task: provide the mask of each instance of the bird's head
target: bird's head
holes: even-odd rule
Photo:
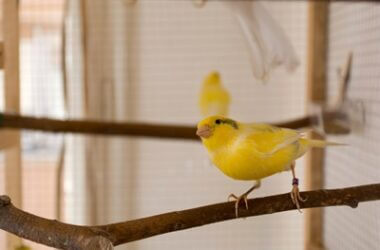
[[[205,77],[204,81],[204,85],[207,86],[219,86],[220,84],[220,74],[216,71],[211,72],[210,74]]]
[[[227,143],[232,139],[234,139],[238,133],[239,128],[239,124],[235,121],[231,119],[221,116],[211,116],[206,118],[198,123],[197,130],[196,134],[200,137],[205,145],[212,148],[218,147]]]

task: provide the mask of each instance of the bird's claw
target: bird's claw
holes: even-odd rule
[[[293,204],[295,204],[299,212],[302,213],[300,206],[300,201],[303,202],[304,202],[308,199],[304,198],[302,198],[299,191],[298,185],[294,184],[291,192],[290,193],[290,194]]]
[[[235,214],[238,219],[239,215],[238,213],[239,207],[239,205],[242,199],[243,201],[244,199],[244,203],[247,210],[249,209],[248,204],[247,194],[244,194],[240,196],[239,197],[233,194],[230,194],[228,197],[228,201],[231,201],[231,199],[235,200]]]
[[[236,200],[239,198],[234,194],[230,194],[228,197],[227,201],[229,202],[230,201]]]

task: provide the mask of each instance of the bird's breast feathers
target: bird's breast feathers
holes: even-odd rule
[[[299,135],[292,130],[280,129],[275,127],[263,125],[258,125],[255,127],[250,126],[240,128],[240,133],[217,150],[209,151],[213,163],[224,173],[232,178],[240,180],[258,180],[263,178],[288,169],[290,165],[299,155]]]

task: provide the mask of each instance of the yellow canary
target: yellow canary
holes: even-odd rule
[[[205,117],[212,115],[220,115],[227,116],[228,114],[230,99],[229,93],[227,91],[223,86],[221,82],[220,76],[218,72],[213,72],[208,75],[204,79],[200,95],[199,102],[199,106],[202,116]]]
[[[31,250],[31,248],[25,245],[21,245],[17,247],[16,246],[15,250]]]
[[[277,127],[265,124],[254,123],[244,124],[222,116],[211,116],[199,122],[197,129],[197,135],[201,137],[203,144],[206,148],[212,161],[223,173],[232,178],[238,180],[252,180],[256,181],[255,185],[242,195],[238,197],[233,194],[228,196],[236,199],[235,207],[236,216],[238,216],[238,209],[240,201],[243,199],[248,210],[247,199],[248,194],[260,186],[261,179],[286,170],[291,170],[293,177],[293,188],[291,192],[291,198],[294,203],[300,210],[299,201],[304,201],[299,193],[298,186],[298,180],[295,175],[295,160],[300,157],[309,149],[313,147],[324,147],[330,145],[343,145],[341,144],[318,140],[314,140],[302,138],[303,135],[298,131],[290,129]]]

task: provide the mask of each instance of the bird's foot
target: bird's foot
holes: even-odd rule
[[[301,209],[300,208],[300,201],[305,203],[306,199],[301,197],[298,186],[298,178],[293,178],[293,187],[291,192],[290,193],[290,194],[292,201],[296,206],[299,212],[302,213]]]
[[[241,201],[242,200],[243,200],[246,208],[248,211],[248,202],[247,198],[248,194],[244,193],[246,194],[244,194],[240,196],[239,197],[234,194],[230,194],[228,197],[228,201],[235,200],[235,214],[238,219],[239,216],[238,212],[239,208],[239,205]]]

